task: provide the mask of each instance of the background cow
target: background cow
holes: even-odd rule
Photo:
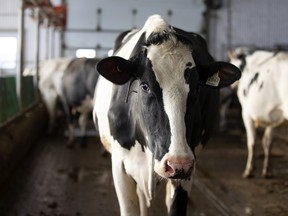
[[[186,215],[186,207],[192,182],[192,174],[195,169],[195,159],[194,150],[200,141],[205,145],[213,131],[213,126],[218,116],[219,88],[229,85],[241,76],[239,69],[228,63],[214,61],[208,52],[205,40],[197,34],[184,31],[169,25],[158,15],[150,16],[142,29],[129,33],[123,38],[122,45],[113,56],[101,60],[97,65],[97,70],[101,75],[97,83],[95,95],[94,119],[98,127],[101,140],[106,149],[111,153],[113,178],[120,207],[121,215],[145,215],[159,187],[168,181],[166,203],[168,207],[169,215]]]
[[[58,59],[53,59],[42,62],[39,72],[39,88],[44,102],[47,108],[49,115],[49,131],[51,132],[55,125],[57,100],[60,99],[68,124],[68,146],[71,146],[75,138],[74,125],[75,124],[73,116],[79,113],[79,124],[81,132],[82,144],[85,145],[85,136],[87,124],[87,118],[93,107],[93,98],[98,75],[95,71],[95,64],[100,60],[96,59],[77,58],[75,59],[67,58],[62,58]]]
[[[247,55],[242,54],[240,58],[236,58],[236,55],[230,55],[232,63],[238,66],[242,65],[243,71],[241,79],[239,80],[237,94],[242,107],[242,116],[247,136],[248,157],[246,167],[242,177],[251,177],[254,166],[254,150],[257,127],[264,127],[265,131],[263,136],[262,143],[264,151],[264,159],[262,173],[263,177],[270,177],[272,174],[269,165],[269,157],[271,149],[271,143],[273,136],[273,129],[288,119],[288,53],[280,51],[275,52],[263,51],[255,51],[253,54]]]

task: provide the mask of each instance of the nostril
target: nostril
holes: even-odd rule
[[[182,178],[182,175],[184,179],[185,177],[190,175],[193,169],[193,160],[185,161],[171,161],[167,160],[166,163],[165,170],[169,175],[171,177],[177,177]]]
[[[168,172],[171,176],[174,175],[175,171],[173,167],[174,166],[172,166],[170,161],[167,161],[166,164],[166,170],[164,171]]]

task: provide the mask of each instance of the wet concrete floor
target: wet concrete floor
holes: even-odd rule
[[[46,136],[39,141],[15,171],[0,194],[0,216],[109,216],[119,215],[119,208],[113,184],[110,159],[109,155],[103,156],[103,149],[97,137],[89,137],[87,147],[83,149],[78,145],[71,149],[65,147],[66,137],[57,136],[51,137]],[[189,215],[198,216],[219,216],[224,215],[247,216],[288,216],[288,144],[280,139],[275,140],[271,158],[274,172],[274,179],[263,179],[260,174],[263,156],[261,145],[258,144],[256,155],[256,170],[254,179],[242,179],[241,175],[244,168],[247,154],[244,134],[241,130],[235,129],[215,136],[207,146],[197,155],[197,169],[191,199],[189,203]],[[165,208],[163,203],[158,203],[151,209],[152,215],[165,215]]]

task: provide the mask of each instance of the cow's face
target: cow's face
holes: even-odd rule
[[[216,64],[207,68],[207,73],[199,73],[196,68],[195,62],[192,56],[192,49],[188,44],[177,39],[176,35],[170,35],[158,34],[150,41],[145,41],[144,49],[130,60],[126,60],[119,57],[110,57],[102,60],[97,66],[98,72],[111,81],[117,84],[123,84],[132,79],[138,79],[133,85],[133,89],[138,94],[132,94],[129,98],[130,107],[133,107],[133,114],[135,119],[137,131],[141,136],[142,145],[145,145],[152,153],[154,157],[154,169],[156,173],[165,178],[185,179],[190,177],[195,165],[195,158],[193,152],[195,142],[199,141],[202,132],[200,128],[201,119],[199,97],[199,89],[203,82],[214,87],[219,87],[223,77],[224,83],[233,76],[234,78],[234,74],[230,69],[228,75],[222,76],[222,68],[228,66],[225,64]]]
[[[167,178],[189,178],[194,167],[194,160],[193,147],[190,141],[192,130],[192,123],[195,116],[200,117],[198,96],[199,78],[191,52],[187,46],[175,40],[175,38],[160,44],[147,46],[147,54],[145,66],[145,71],[141,79],[142,87],[147,91],[141,91],[141,105],[142,111],[141,116],[148,135],[146,139],[149,150],[153,153],[155,160],[154,170],[161,176]]]

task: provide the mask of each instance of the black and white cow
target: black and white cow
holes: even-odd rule
[[[120,207],[121,215],[147,215],[147,209],[150,205],[159,187],[167,182],[167,204],[169,215],[186,215],[186,207],[192,182],[192,174],[195,169],[195,160],[194,149],[201,141],[204,145],[212,134],[214,123],[218,116],[218,104],[219,88],[229,85],[240,77],[240,72],[238,68],[231,64],[223,62],[214,62],[207,49],[205,40],[197,34],[184,31],[169,25],[158,15],[150,16],[142,29],[132,32],[125,37],[122,45],[112,57],[102,59],[96,66],[97,70],[101,75],[98,80],[95,93],[94,118],[98,125],[100,137],[103,144],[111,154],[113,178]]]
[[[264,152],[264,159],[262,173],[263,177],[269,177],[272,175],[269,164],[269,157],[271,149],[271,143],[273,136],[273,132],[275,127],[288,120],[288,52],[278,51],[274,52],[258,50],[251,54],[247,55],[240,54],[241,58],[235,58],[240,55],[230,55],[231,63],[232,63],[243,68],[242,76],[238,84],[237,93],[242,109],[242,117],[246,131],[248,154],[246,166],[243,176],[244,178],[253,176],[254,160],[254,150],[256,135],[256,128],[261,127],[265,128],[264,135],[262,141]]]
[[[47,108],[49,115],[49,130],[51,131],[55,125],[57,104],[59,98],[64,109],[64,110],[68,125],[68,145],[72,144],[75,138],[74,125],[75,113],[81,114],[78,119],[82,138],[82,144],[85,144],[85,139],[88,116],[92,111],[93,107],[93,99],[95,90],[95,86],[99,75],[95,71],[95,65],[100,59],[95,59],[77,58],[73,59],[69,58],[61,58],[59,59],[52,59],[42,62],[39,72],[39,88],[44,102]]]

